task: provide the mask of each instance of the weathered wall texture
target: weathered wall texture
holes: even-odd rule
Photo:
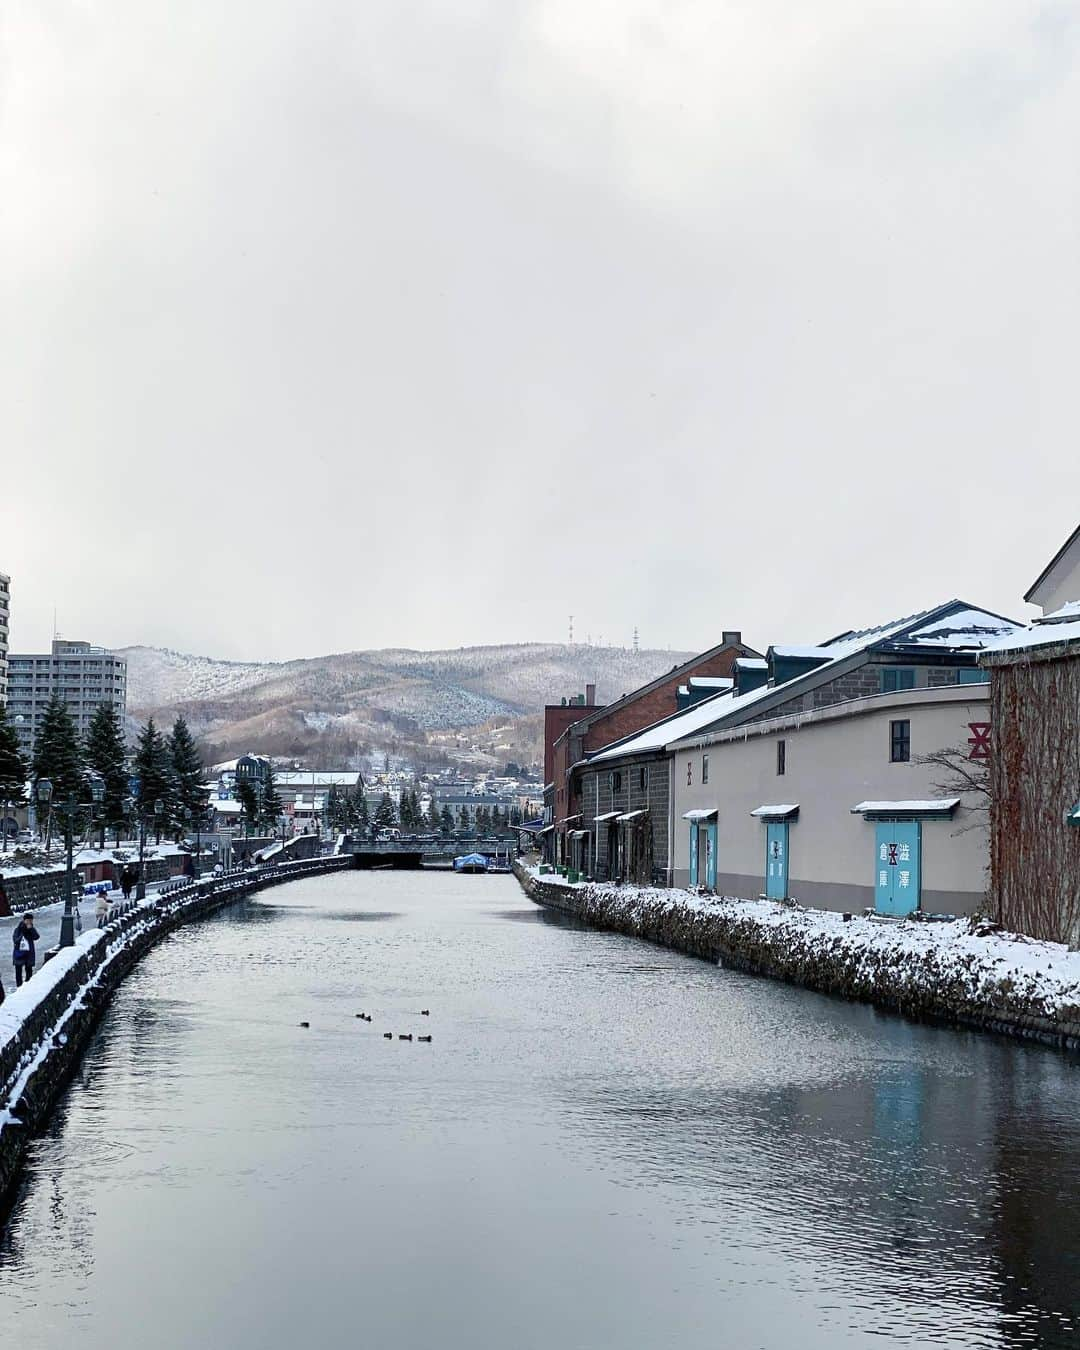
[[[993,666],[991,686],[992,757],[991,860],[991,911],[1002,926],[1042,939],[1080,945],[1080,828],[1066,822],[1066,815],[1080,799],[1080,651],[1048,661],[1036,650],[1020,660]]]

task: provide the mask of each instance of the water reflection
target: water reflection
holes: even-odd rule
[[[35,1146],[25,1185],[0,1242],[0,1317],[18,1320],[20,1345],[56,1350],[76,1332],[83,1348],[144,1343],[147,1326],[163,1350],[189,1345],[414,1347],[711,1347],[1075,1346],[1080,1278],[1072,1195],[1080,1127],[1077,1064],[1052,1052],[912,1024],[604,934],[526,904],[510,881],[466,889],[459,878],[383,873],[311,880],[177,934],[136,970],[117,998],[53,1127]],[[396,1037],[430,1032],[430,1047]]]

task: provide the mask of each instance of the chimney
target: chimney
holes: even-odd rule
[[[741,645],[741,630],[724,630],[722,633],[722,646],[736,646]]]
[[[595,706],[595,701],[596,687],[594,683],[587,683],[586,688],[585,701],[587,706],[591,707]]]

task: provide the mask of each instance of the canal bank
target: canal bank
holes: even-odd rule
[[[9,994],[0,1009],[0,1208],[7,1196],[31,1137],[45,1122],[57,1098],[74,1071],[87,1040],[116,988],[141,957],[170,933],[256,891],[308,876],[350,869],[351,859],[337,857],[298,861],[183,885],[167,893],[149,896],[101,929],[83,933],[73,947],[61,950],[22,987]]]
[[[777,902],[708,896],[680,890],[570,882],[516,863],[514,872],[530,900],[596,927],[642,939],[748,973],[765,976],[916,1019],[989,1031],[1072,1051],[1080,1050],[1080,955],[1060,946],[997,932],[975,921],[885,923]]]

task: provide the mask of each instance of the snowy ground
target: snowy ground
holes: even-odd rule
[[[1056,1021],[1080,1022],[1080,953],[1059,944],[1035,941],[967,918],[942,924],[919,921],[886,922],[858,917],[846,922],[841,914],[772,901],[707,896],[684,890],[605,885],[583,882],[572,885],[556,875],[539,875],[535,868],[530,871],[539,882],[564,886],[616,908],[630,919],[665,911],[720,918],[728,925],[753,927],[767,940],[782,939],[787,950],[804,953],[808,960],[825,953],[871,983],[900,976],[921,992],[932,993],[941,988],[963,987],[966,997],[1002,1012],[1040,1016]]]

